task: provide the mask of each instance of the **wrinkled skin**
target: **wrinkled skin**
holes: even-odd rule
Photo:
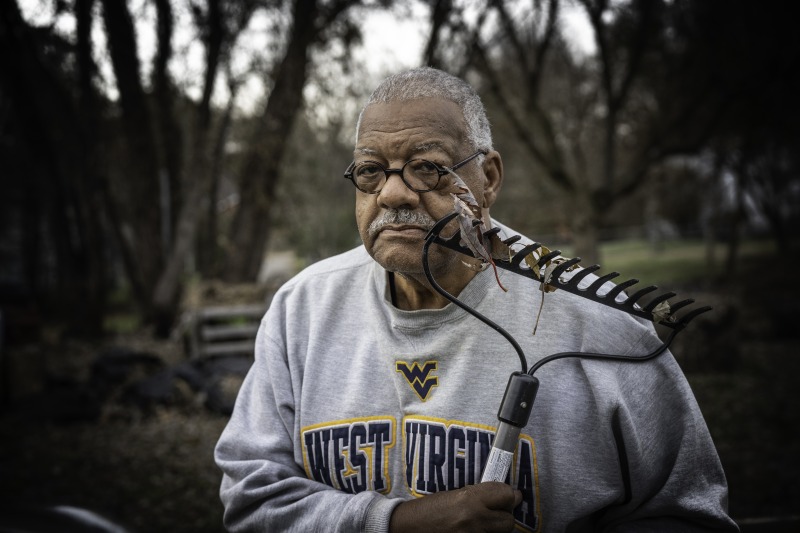
[[[451,491],[441,492],[400,504],[392,514],[389,531],[393,533],[417,532],[422,531],[433,533],[508,533],[514,529],[513,509],[522,501],[522,494],[504,483],[488,482]]]
[[[456,103],[437,98],[422,98],[408,101],[370,104],[364,112],[354,153],[355,162],[374,160],[389,168],[399,168],[411,158],[423,158],[443,166],[450,166],[470,155],[473,149],[466,140],[466,123]],[[397,174],[391,174],[379,195],[356,192],[356,218],[360,234],[368,252],[384,269],[397,273],[398,306],[405,309],[442,308],[447,302],[431,289],[424,276],[421,259],[426,228],[415,225],[390,225],[373,236],[368,230],[370,224],[389,209],[405,209],[426,214],[434,221],[454,210],[451,194],[441,191],[418,193],[410,190]],[[481,164],[476,160],[467,164],[458,171],[487,215],[489,207],[494,203],[502,183],[502,163],[498,152],[492,151],[487,154]],[[431,251],[430,264],[437,281],[452,294],[458,294],[475,275],[475,271],[464,266],[457,253],[434,247]]]

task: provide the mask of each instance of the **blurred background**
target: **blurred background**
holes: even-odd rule
[[[730,482],[730,511],[746,531],[796,531],[800,521],[800,394],[795,382],[800,370],[798,254],[800,199],[800,41],[793,16],[777,2],[667,0],[3,0],[0,10],[0,521],[61,520],[43,507],[66,504],[91,510],[133,531],[221,531],[220,478],[211,456],[251,357],[253,331],[278,285],[306,265],[360,244],[353,217],[354,188],[340,177],[352,158],[355,119],[368,94],[385,75],[420,65],[435,66],[469,80],[483,96],[505,166],[505,186],[492,215],[518,231],[571,255],[715,307],[680,335],[672,349],[696,392]]]

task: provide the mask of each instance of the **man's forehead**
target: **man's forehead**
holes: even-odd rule
[[[412,158],[417,154],[439,152],[450,155],[454,154],[466,140],[466,124],[460,107],[452,101],[436,98],[421,98],[417,99],[373,103],[368,105],[362,114],[354,153],[356,157],[362,156],[390,158]]]
[[[411,145],[409,149],[410,153],[417,153],[433,151],[437,150],[446,151],[446,147],[443,142],[435,141],[428,142],[424,142]],[[356,154],[372,156],[380,155],[379,151],[371,147],[363,146],[354,148]]]

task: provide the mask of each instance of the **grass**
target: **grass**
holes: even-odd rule
[[[621,273],[620,280],[624,279],[635,278],[640,280],[640,288],[650,284],[661,285],[683,285],[688,283],[708,281],[723,275],[722,268],[724,250],[722,245],[717,247],[715,265],[710,271],[707,259],[706,243],[698,240],[677,240],[664,242],[661,249],[657,251],[643,238],[602,243],[600,247],[602,272],[616,271]],[[739,259],[744,260],[754,257],[767,256],[776,253],[773,241],[757,240],[749,240],[742,243],[739,252]]]
[[[707,257],[706,244],[700,240],[672,241],[664,242],[660,250],[655,250],[645,239],[632,239],[621,241],[614,241],[601,244],[600,251],[604,272],[617,271],[623,276],[634,277],[643,285],[678,285],[717,278],[722,274],[722,256],[724,252],[722,245],[717,247],[714,266],[709,269]],[[742,243],[739,253],[739,259],[745,259],[750,257],[770,255],[775,252],[775,246],[772,241],[750,240]]]

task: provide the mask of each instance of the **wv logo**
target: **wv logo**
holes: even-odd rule
[[[438,377],[430,374],[438,369],[438,362],[434,361],[426,361],[421,367],[416,361],[410,366],[405,362],[399,360],[396,364],[396,371],[402,374],[419,397],[423,402],[427,399],[433,387],[438,386]]]

